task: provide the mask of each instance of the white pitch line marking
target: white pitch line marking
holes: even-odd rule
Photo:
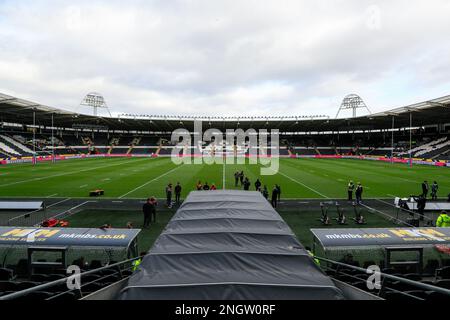
[[[45,198],[50,198],[55,196],[59,194],[57,193],[50,195]]]
[[[88,186],[88,184],[86,184],[81,186],[78,188],[83,188]]]
[[[152,182],[156,181],[165,176],[178,169],[184,165],[180,165],[155,178],[149,181],[148,181],[140,186],[139,186],[132,190],[126,193],[119,197],[119,199],[121,199],[130,194],[144,187]]]
[[[290,177],[281,172],[277,172],[280,174],[284,176],[294,182],[301,185],[317,194],[324,198],[329,199],[329,197],[328,197],[314,189],[298,181],[297,180]]]
[[[43,180],[55,177],[63,176],[73,174],[100,169],[110,167],[117,166],[129,163],[134,161],[135,160],[131,160],[129,161],[121,162],[106,166],[102,166],[91,168],[75,171],[64,173],[49,176],[43,177],[24,180],[10,183],[6,184],[0,185],[0,187],[4,187],[23,183]],[[140,160],[136,160],[135,162],[139,161],[148,160],[146,159],[142,159]]]

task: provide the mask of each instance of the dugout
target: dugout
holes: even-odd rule
[[[322,272],[282,218],[259,192],[219,190],[191,192],[166,227],[142,262],[139,269],[133,274],[118,297],[123,300],[158,300],[162,299],[197,300],[203,299],[222,300],[311,299],[318,300],[341,300],[345,297],[329,277]]]
[[[0,227],[0,266],[11,269],[20,277],[26,277],[34,274],[65,273],[67,265],[79,264],[82,269],[89,269],[139,256],[137,237],[141,229],[110,229],[88,228],[35,228],[13,227]]]
[[[345,261],[349,264],[366,268],[370,265],[377,265],[387,270],[398,273],[413,273],[433,275],[435,269],[447,265],[450,261],[450,255],[441,248],[450,246],[450,228],[440,228],[425,227],[421,228],[383,228],[311,229],[313,236],[313,250],[315,255],[337,261]]]

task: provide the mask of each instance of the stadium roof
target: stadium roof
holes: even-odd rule
[[[388,129],[392,127],[392,118],[395,118],[395,127],[409,127],[411,114],[414,127],[450,123],[450,95],[443,97],[370,115],[353,118],[330,119],[325,116],[296,116],[258,117],[214,117],[155,115],[134,115],[126,114],[115,117],[106,117],[81,114],[39,104],[0,93],[0,122],[15,123],[29,126],[33,124],[33,113],[36,113],[36,125],[51,126],[53,114],[55,127],[74,128],[84,128],[118,130],[155,131],[172,131],[179,128],[193,129],[194,120],[203,120],[203,129],[214,128],[223,130],[239,128],[246,129],[250,128],[261,129],[278,129],[283,132],[337,131]]]

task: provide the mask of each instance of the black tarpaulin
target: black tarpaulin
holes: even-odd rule
[[[343,299],[341,291],[335,287],[332,281],[320,270],[281,217],[258,192],[228,191],[198,191],[190,194],[161,234],[150,251],[144,258],[139,269],[130,278],[127,285],[120,294],[120,299],[146,299],[150,300],[169,299],[189,300],[204,299],[230,300],[241,299],[257,300],[272,299],[324,299],[328,300]]]

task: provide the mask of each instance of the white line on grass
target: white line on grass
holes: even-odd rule
[[[140,189],[153,182],[158,180],[163,177],[178,169],[184,165],[180,165],[155,178],[143,184],[128,192],[119,197],[119,199],[121,199],[130,194]]]
[[[83,188],[88,186],[88,184],[86,184],[81,186],[78,188]]]
[[[329,199],[329,197],[310,187],[298,181],[297,180],[290,177],[281,172],[278,172],[278,173],[294,182],[295,182],[310,190],[324,198]]]
[[[55,177],[63,176],[73,174],[89,171],[116,166],[122,165],[131,162],[135,161],[135,162],[139,161],[148,160],[149,159],[141,159],[139,160],[133,160],[112,164],[113,165],[102,166],[75,171],[58,174],[43,177],[24,180],[10,183],[1,185],[0,186],[1,187],[9,186],[28,182],[37,181],[43,180]]]
[[[45,198],[50,198],[55,196],[59,194],[57,193],[50,195]]]

